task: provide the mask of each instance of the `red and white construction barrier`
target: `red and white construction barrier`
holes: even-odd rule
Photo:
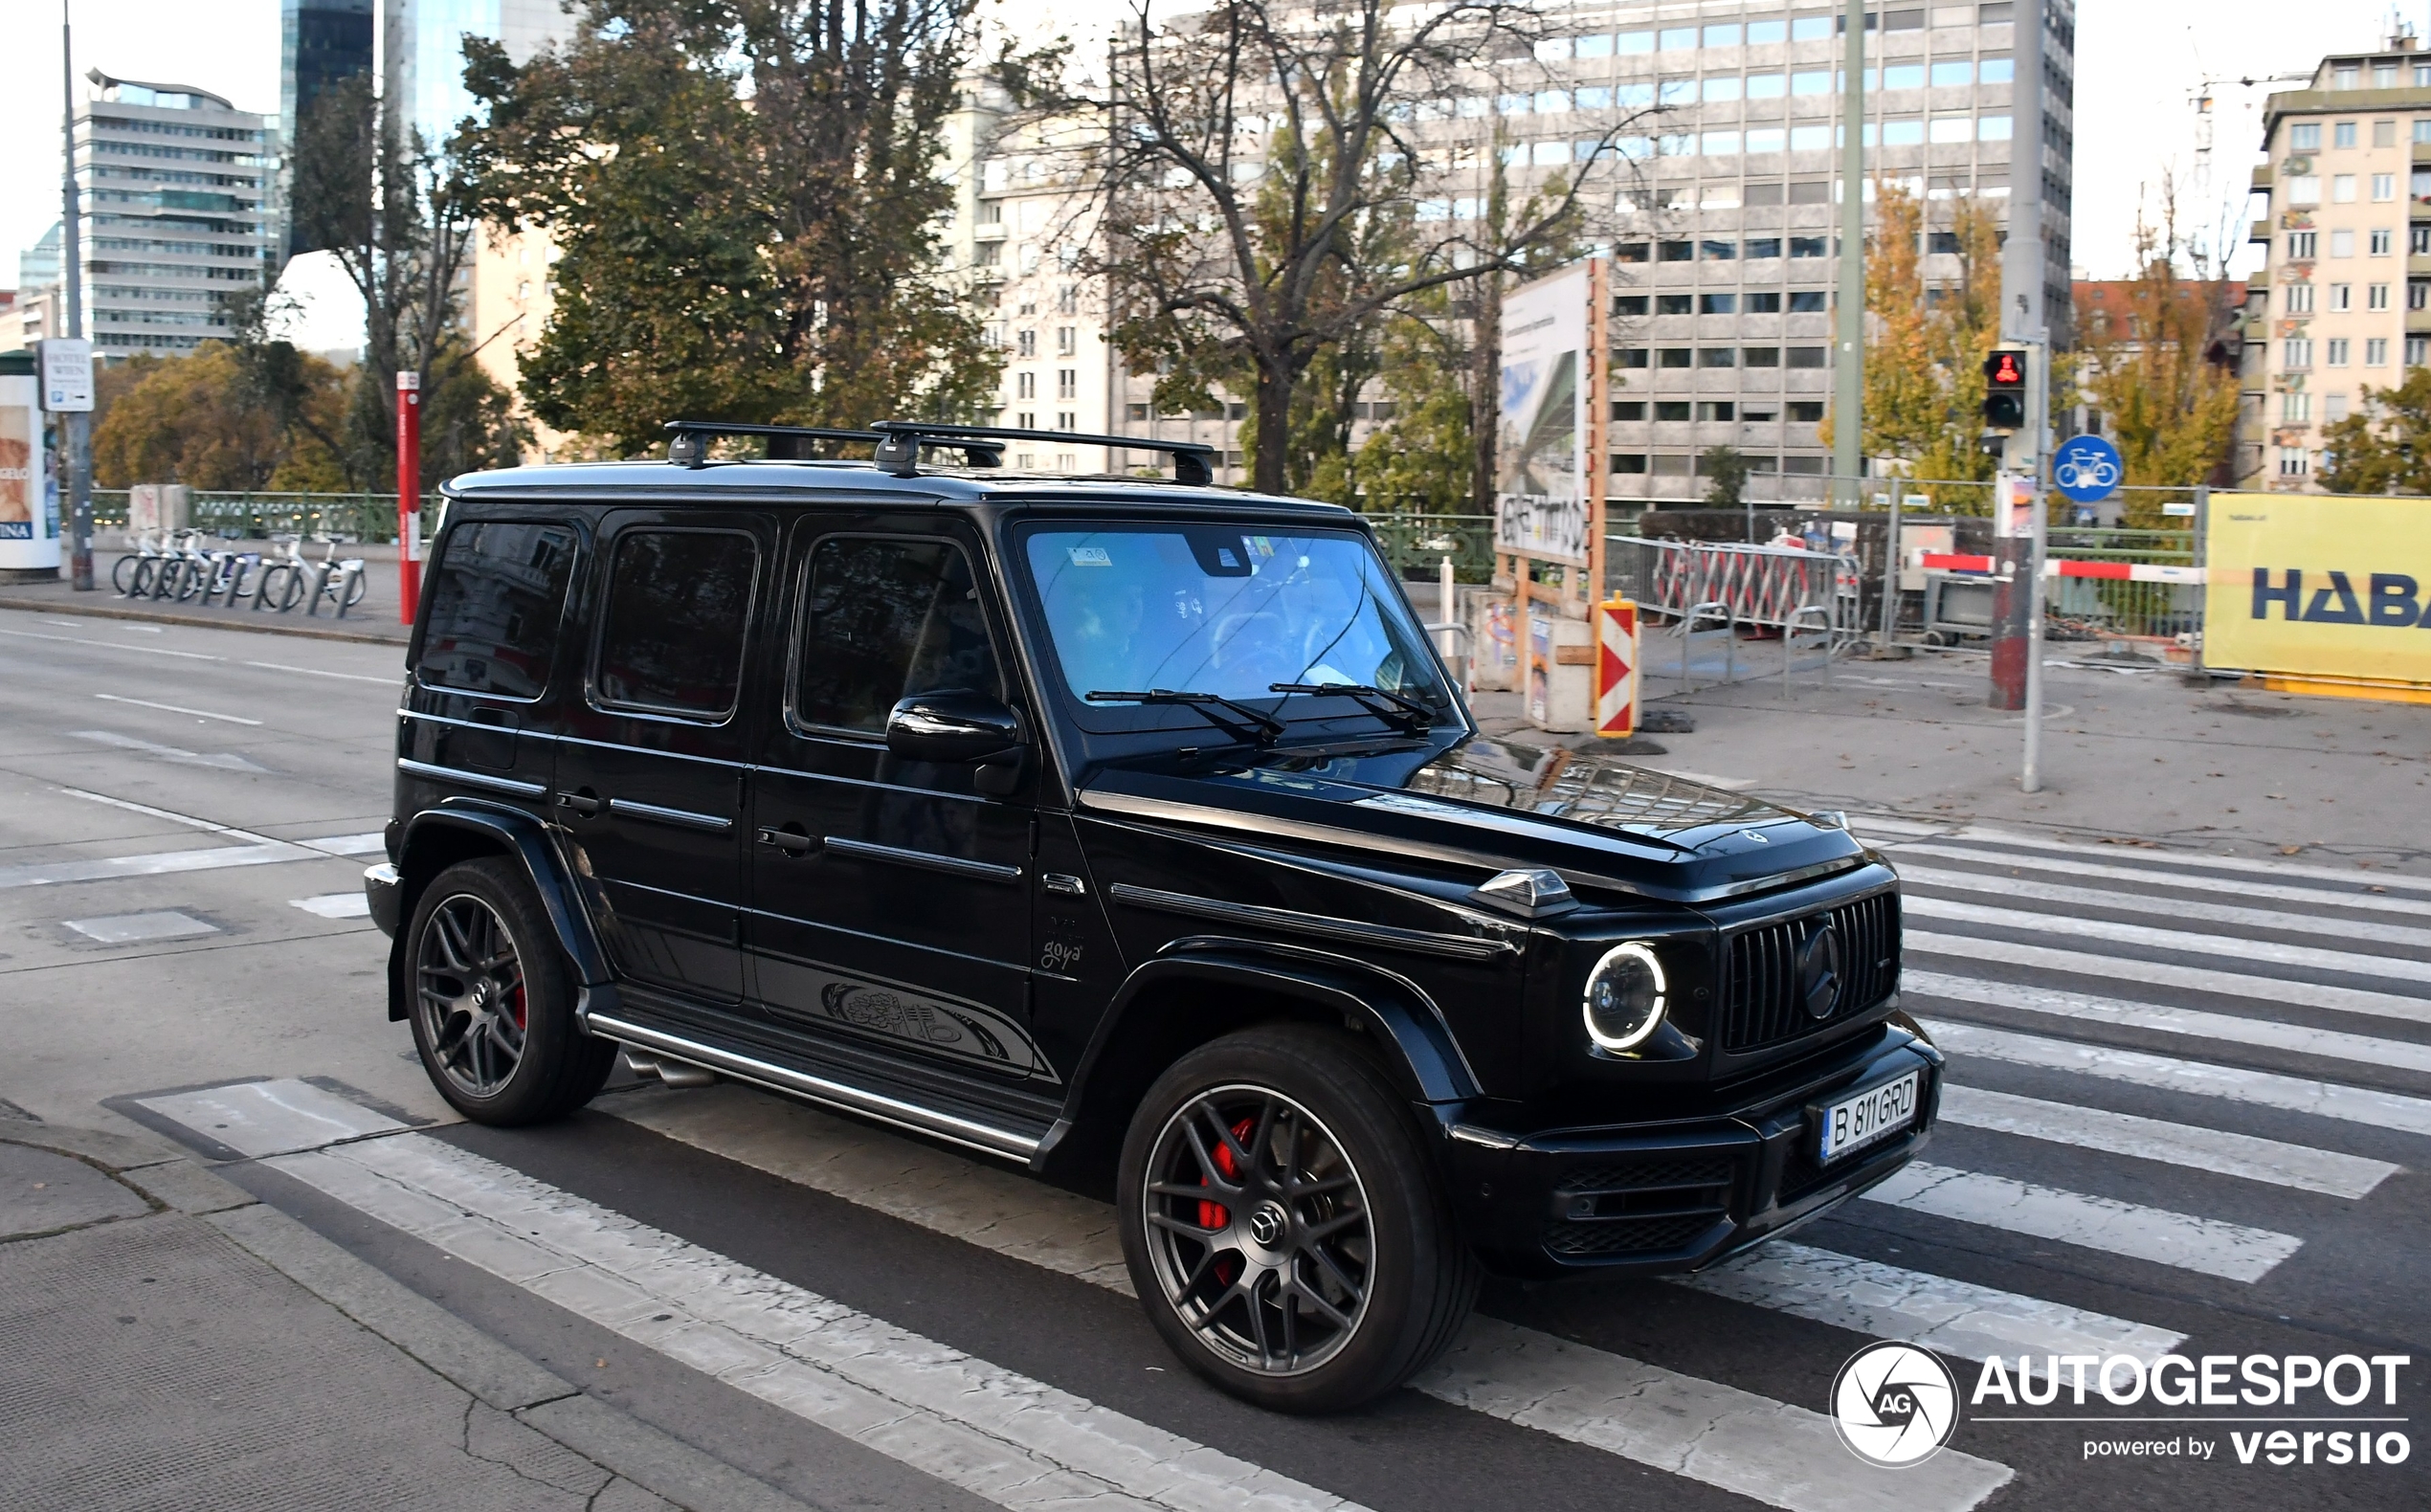
[[[2188,566],[2046,559],[2044,576],[2192,584],[2230,580],[2234,573],[2215,579],[2208,568]],[[1942,553],[1918,550],[1910,553],[1910,566],[1924,569],[1987,575],[1995,571],[1996,560],[1992,556]]]

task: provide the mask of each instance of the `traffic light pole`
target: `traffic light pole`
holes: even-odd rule
[[[2023,471],[2030,488],[2030,529],[2026,558],[2025,613],[2024,720],[2021,764],[2021,789],[2029,793],[2041,791],[2041,739],[2044,699],[2042,649],[2045,621],[2044,603],[2048,517],[2043,474],[2047,451],[2049,347],[2046,336],[2038,332],[2029,367],[2028,429],[2020,434],[2035,439]]]

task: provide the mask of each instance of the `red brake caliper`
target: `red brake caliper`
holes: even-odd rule
[[[1223,1228],[1229,1224],[1229,1212],[1223,1205],[1208,1199],[1201,1199],[1198,1204],[1198,1219],[1200,1227],[1212,1231]],[[1227,1181],[1239,1181],[1240,1173],[1230,1144],[1217,1145],[1214,1153],[1214,1163]],[[1246,1118],[1231,1127],[1234,1141],[1247,1141],[1255,1121]],[[1202,1175],[1201,1186],[1209,1185],[1208,1179]]]

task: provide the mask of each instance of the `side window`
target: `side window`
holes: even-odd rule
[[[894,704],[910,695],[962,687],[1002,697],[1002,686],[969,560],[961,548],[949,542],[833,538],[819,542],[812,556],[795,659],[794,718],[807,725],[880,734]]]
[[[576,536],[565,526],[505,522],[460,524],[449,537],[426,593],[428,601],[417,677],[426,685],[510,699],[537,699],[545,693],[554,662],[564,603],[576,553]]]
[[[596,700],[605,704],[700,718],[721,719],[735,708],[758,556],[757,545],[749,536],[728,532],[637,529],[621,533],[613,546],[592,681]]]

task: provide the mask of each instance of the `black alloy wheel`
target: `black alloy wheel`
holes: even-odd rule
[[[438,1092],[468,1120],[495,1125],[526,1124],[562,1117],[593,1097],[613,1068],[617,1046],[583,1033],[573,1017],[573,988],[546,919],[521,870],[502,857],[486,857],[447,868],[424,889],[413,913],[403,967],[410,1022],[419,1056]]]
[[[1405,1098],[1364,1044],[1338,1031],[1282,1021],[1225,1035],[1187,1054],[1158,1078],[1134,1113],[1118,1169],[1118,1212],[1127,1267],[1145,1311],[1171,1349],[1197,1372],[1232,1393],[1269,1409],[1299,1412],[1347,1411],[1404,1383],[1439,1356],[1467,1316],[1479,1286],[1479,1265],[1461,1238]]]

